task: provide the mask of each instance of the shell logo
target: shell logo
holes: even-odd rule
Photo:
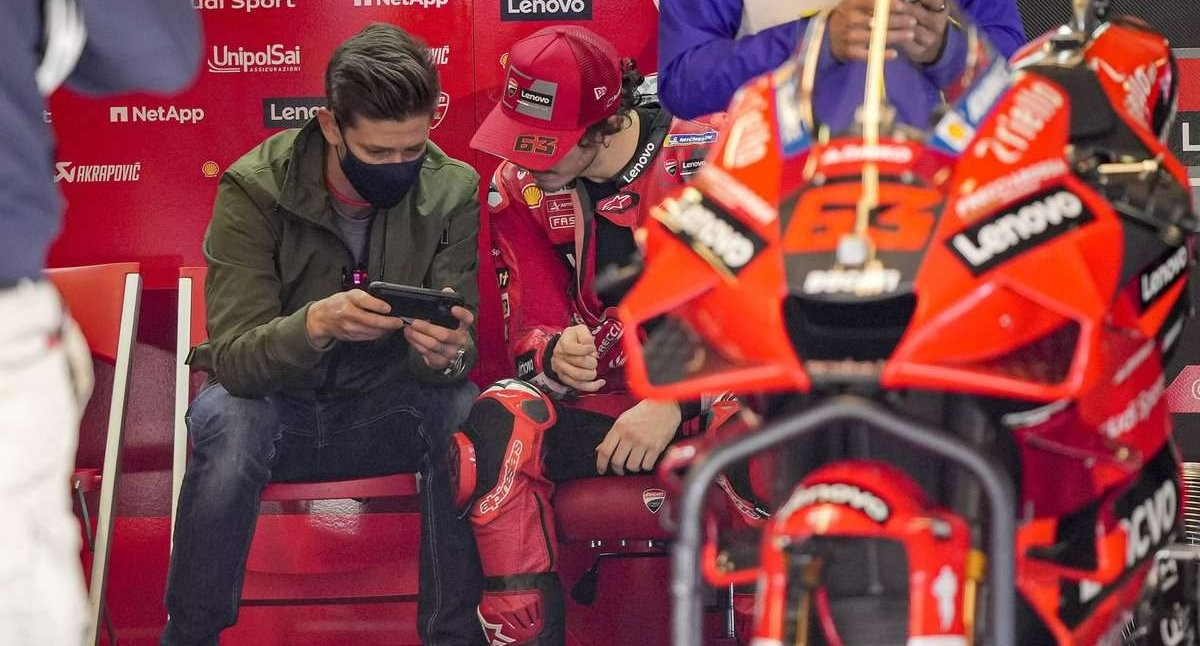
[[[502,68],[506,68],[508,63],[509,57],[509,53],[505,51],[500,57],[499,61]]]
[[[201,171],[205,178],[214,178],[218,176],[220,172],[220,166],[214,161],[207,161],[202,164]]]
[[[527,205],[531,208],[536,208],[541,205],[543,197],[543,193],[541,189],[534,185],[529,185],[523,189],[522,194]]]

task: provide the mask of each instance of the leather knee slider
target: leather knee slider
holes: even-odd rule
[[[557,422],[555,409],[547,396],[527,382],[506,378],[491,385],[477,399],[462,429],[451,438],[449,456],[456,507],[464,513],[476,500],[491,507],[503,501],[512,485],[512,477],[521,470],[539,464],[543,432]]]

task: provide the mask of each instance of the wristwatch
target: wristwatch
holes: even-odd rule
[[[456,355],[449,365],[441,371],[441,374],[448,377],[460,375],[465,367],[465,362],[464,358],[467,352],[466,348],[460,348],[456,351]]]

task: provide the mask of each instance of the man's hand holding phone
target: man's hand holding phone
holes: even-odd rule
[[[353,342],[374,340],[405,326],[405,322],[400,318],[389,316],[390,306],[384,301],[357,289],[338,293],[312,303],[309,307],[306,318],[306,329],[311,344],[318,349],[328,346],[334,339]]]
[[[473,314],[467,308],[460,306],[453,306],[450,311],[458,321],[458,326],[452,329],[440,326],[422,319],[414,319],[404,327],[404,335],[412,347],[417,350],[428,367],[437,370],[443,370],[451,366],[460,356],[460,350],[465,351],[471,343],[469,330],[475,319]],[[441,291],[453,293],[453,289],[446,287]]]

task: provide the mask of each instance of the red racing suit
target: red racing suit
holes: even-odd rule
[[[571,399],[571,406],[615,417],[639,401],[626,387],[623,376],[624,354],[620,340],[623,330],[613,308],[605,308],[595,291],[596,220],[599,216],[623,227],[636,228],[670,190],[684,183],[703,166],[708,147],[716,141],[720,117],[708,117],[703,121],[681,121],[660,110],[651,125],[651,131],[626,167],[616,176],[617,193],[593,205],[582,186],[549,193],[538,188],[527,171],[504,161],[494,173],[489,195],[493,250],[505,322],[506,344],[518,378],[534,385],[556,399]],[[582,323],[591,327],[600,357],[599,376],[607,381],[605,388],[594,394],[578,394],[557,380],[549,362],[559,335],[565,328]]]
[[[484,390],[456,439],[451,459],[459,465],[456,498],[472,522],[485,576],[485,591],[478,614],[488,641],[513,646],[561,646],[564,642],[563,595],[555,568],[557,540],[551,502],[558,477],[576,477],[595,468],[595,449],[616,418],[640,400],[624,384],[623,325],[595,291],[599,217],[632,231],[667,193],[687,181],[703,164],[708,147],[717,139],[718,126],[711,121],[681,121],[661,110],[639,109],[639,145],[630,161],[604,189],[590,194],[581,181],[573,187],[553,192],[542,191],[528,172],[506,161],[495,172],[489,196],[493,248],[503,308],[507,346],[519,380],[502,380]],[[549,361],[562,330],[585,323],[595,338],[605,388],[596,394],[576,393],[557,379]],[[708,416],[685,412],[684,434],[697,433],[707,416],[714,426],[729,418],[728,405],[716,404]],[[628,240],[605,243],[603,259],[617,261],[632,237]],[[568,476],[554,471],[567,455],[582,457]],[[549,451],[550,436],[571,438]],[[591,195],[606,194],[593,205]],[[603,226],[610,236],[614,227]]]

